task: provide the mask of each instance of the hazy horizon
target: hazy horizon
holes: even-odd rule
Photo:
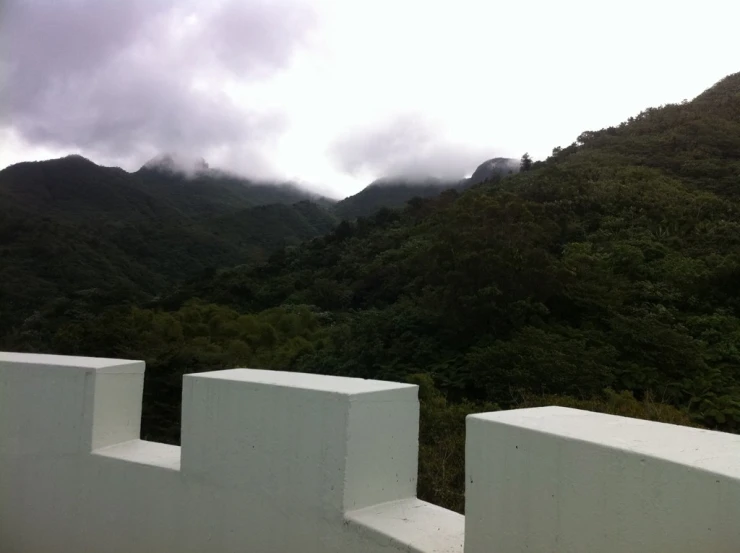
[[[411,173],[461,179],[490,157],[520,157],[526,150],[537,160],[546,157],[554,147],[571,144],[581,132],[616,125],[648,107],[689,100],[736,70],[734,26],[740,7],[729,2],[708,0],[700,8],[661,1],[648,3],[632,1],[606,6],[580,0],[482,3],[465,0],[437,4],[382,0],[373,3],[287,0],[263,2],[172,0],[6,0],[0,10],[0,139],[0,168],[18,162],[78,154],[100,164],[134,170],[165,151],[206,159],[210,166],[252,178],[299,182],[336,197],[352,195],[378,177]]]

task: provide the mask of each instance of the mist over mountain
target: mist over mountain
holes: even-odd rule
[[[383,208],[400,208],[405,206],[408,201],[415,197],[426,198],[435,196],[446,190],[452,189],[459,190],[499,177],[519,172],[519,160],[498,157],[488,160],[477,167],[470,178],[456,179],[445,179],[433,176],[407,176],[383,177],[376,180],[358,193],[338,202],[335,207],[335,211],[339,216],[349,219],[369,216]]]
[[[190,213],[213,214],[273,203],[292,203],[308,200],[327,208],[333,206],[336,214],[344,218],[368,216],[383,208],[401,208],[412,198],[434,196],[447,189],[462,189],[496,177],[516,173],[519,168],[519,160],[507,158],[494,158],[480,164],[468,179],[446,179],[431,175],[420,176],[398,175],[378,178],[358,193],[339,201],[318,193],[316,186],[291,182],[261,181],[251,179],[212,167],[201,157],[189,157],[174,153],[163,153],[149,160],[132,174],[115,167],[103,167],[77,154],[43,162],[20,163],[5,169],[6,193],[25,198],[30,206],[32,197],[36,197],[36,209],[62,212],[67,216],[76,212],[78,208],[94,217],[102,217],[127,207],[130,198],[120,198],[120,189],[134,189],[161,200],[163,205]],[[60,178],[39,188],[32,175],[40,175],[43,166],[43,173],[56,172]],[[87,171],[93,166],[98,168],[97,174]],[[13,176],[22,175],[22,179]]]
[[[477,167],[469,179],[471,185],[478,184],[490,180],[495,177],[518,173],[520,168],[520,160],[509,158],[496,157],[486,161]]]
[[[193,276],[208,268],[263,260],[279,248],[294,244],[329,231],[338,220],[326,204],[311,203],[315,195],[294,186],[257,183],[211,170],[202,161],[189,176],[178,170],[171,170],[178,161],[164,156],[131,174],[119,168],[102,167],[76,154],[52,160],[16,164],[0,171],[0,277],[0,329],[12,327],[55,297],[66,297],[92,289],[100,299],[114,297],[140,299]]]
[[[415,197],[428,197],[437,195],[445,189],[458,187],[460,182],[452,181],[446,181],[433,177],[386,177],[376,180],[358,193],[340,201],[334,207],[335,212],[341,217],[347,219],[369,216],[383,208],[401,208],[411,199]]]
[[[173,153],[165,153],[154,157],[145,163],[142,168],[154,170],[158,170],[163,172],[178,173],[187,176],[194,176],[198,174],[208,172],[209,166],[205,159],[201,158],[189,158]]]
[[[57,295],[69,295],[88,288],[99,289],[104,296],[122,290],[139,298],[186,279],[207,268],[264,260],[274,251],[329,232],[340,220],[371,216],[383,208],[401,209],[414,197],[433,197],[450,188],[461,190],[470,185],[472,179],[453,181],[433,177],[382,177],[357,194],[337,203],[295,184],[255,181],[211,167],[205,160],[166,153],[153,158],[132,174],[117,167],[103,167],[77,154],[39,162],[22,162],[0,171],[0,233],[4,232],[6,243],[2,290],[11,291],[25,281],[28,294],[17,294],[5,307],[5,324],[13,324]]]

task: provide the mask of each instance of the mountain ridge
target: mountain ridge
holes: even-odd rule
[[[239,179],[201,178],[189,179],[170,173],[165,174],[147,169],[136,173],[100,166],[80,156],[67,156],[53,160],[16,164],[0,171],[0,254],[4,261],[0,268],[0,327],[20,324],[22,319],[55,297],[63,297],[88,288],[99,288],[109,294],[122,290],[135,299],[163,292],[166,288],[207,268],[264,260],[276,249],[323,234],[337,222],[332,212],[309,201],[311,195],[291,188],[246,185]]]
[[[740,430],[740,357],[735,346],[740,338],[740,129],[740,77],[734,77],[689,102],[648,109],[618,126],[582,133],[572,145],[555,149],[549,158],[514,176],[458,191],[453,190],[409,204],[403,209],[342,223],[332,232],[272,258],[262,266],[223,269],[203,285],[193,285],[176,292],[179,300],[196,297],[221,305],[245,313],[302,305],[333,320],[320,344],[289,366],[295,371],[333,371],[348,376],[404,380],[424,371],[452,400],[485,401],[504,406],[515,406],[517,394],[536,392],[576,398],[604,398],[605,389],[641,399],[655,397],[687,412],[697,423],[728,430]]]
[[[64,182],[55,184],[57,188],[63,188],[61,195],[68,200],[84,186],[84,202],[98,203],[85,210],[88,216],[108,216],[125,206],[115,186],[131,187],[146,195],[139,198],[140,203],[151,203],[151,198],[156,198],[171,208],[187,214],[193,213],[217,215],[223,210],[234,211],[257,205],[276,203],[294,203],[306,200],[328,207],[332,206],[338,216],[351,219],[361,216],[369,216],[383,208],[401,208],[412,198],[434,196],[447,189],[462,189],[518,171],[518,161],[510,158],[492,158],[479,165],[468,179],[444,179],[430,175],[425,177],[393,176],[380,177],[355,194],[336,201],[291,182],[256,181],[212,167],[202,158],[187,159],[170,153],[163,153],[149,160],[134,172],[128,172],[118,167],[105,167],[77,154],[47,160],[14,164],[0,171],[0,195],[7,175],[32,168],[44,170],[52,166],[57,170],[69,172],[72,167],[79,171],[105,171],[116,185],[111,189],[109,181],[95,185],[83,179],[64,189]],[[35,206],[59,213],[75,209],[75,205],[58,206],[58,195],[48,197],[55,202]],[[34,203],[31,195],[49,191],[45,188],[34,191],[26,174],[22,188],[26,204]],[[187,192],[183,196],[172,192],[173,185]],[[141,206],[128,206],[129,211],[136,211]],[[102,195],[107,196],[111,201],[105,202]]]
[[[461,190],[497,178],[518,172],[519,168],[519,161],[514,159],[497,157],[488,160],[479,165],[470,178],[456,179],[444,179],[433,176],[420,177],[396,176],[388,176],[377,179],[359,192],[340,201],[335,206],[336,213],[342,217],[350,219],[370,216],[382,208],[403,208],[408,201],[415,197],[424,198],[435,196],[446,190]]]

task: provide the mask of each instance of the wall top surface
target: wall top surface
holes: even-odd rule
[[[75,369],[86,369],[90,371],[107,372],[121,372],[144,373],[145,365],[143,361],[137,361],[118,359],[53,355],[16,353],[10,352],[0,352],[0,365],[6,364],[36,366],[53,366],[54,370]]]
[[[352,395],[400,389],[415,389],[414,385],[382,381],[302,373],[239,368],[234,369],[187,375],[186,379],[194,377],[209,379],[232,381],[305,390],[329,392],[345,395]]]
[[[469,419],[483,423],[490,422],[569,439],[597,444],[607,448],[617,449],[723,474],[740,480],[740,436],[719,432],[560,407],[553,406],[538,408],[504,411],[473,415]]]

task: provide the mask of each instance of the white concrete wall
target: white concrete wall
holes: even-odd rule
[[[365,380],[243,369],[191,375],[184,377],[182,448],[139,440],[144,363],[131,361],[0,353],[0,553],[307,553],[404,551],[425,552],[463,552],[464,517],[415,499],[417,466],[418,412],[417,388],[411,385]]]
[[[547,407],[476,415],[468,417],[466,451],[466,553],[740,553],[740,436],[556,407]]]
[[[139,440],[144,363],[134,361],[0,353],[0,553],[301,553],[460,552],[473,553],[737,553],[740,549],[740,437],[558,408],[520,410],[469,416],[466,457],[466,518],[416,499],[418,407],[416,386],[376,381],[243,369],[185,376],[183,392],[182,448]]]

